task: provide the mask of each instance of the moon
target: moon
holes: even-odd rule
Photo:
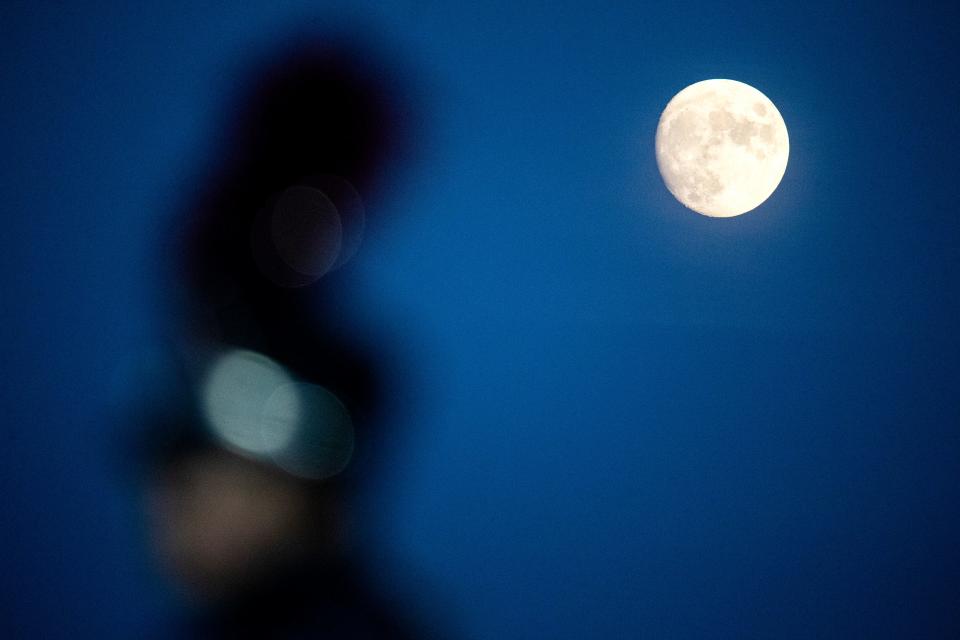
[[[711,217],[734,217],[755,209],[775,191],[785,173],[789,154],[789,141],[785,121],[771,100],[751,85],[728,79],[711,79],[698,82],[683,89],[670,100],[659,119],[655,143],[658,168],[667,188],[682,204],[696,212]]]

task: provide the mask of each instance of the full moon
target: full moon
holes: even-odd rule
[[[749,85],[729,79],[709,79],[687,86],[669,101],[660,118],[656,134],[656,157],[660,173],[669,191],[685,206],[703,215],[714,217],[733,217],[748,212],[763,203],[777,189],[786,169],[789,152],[789,143],[786,125],[775,105],[761,92]]]

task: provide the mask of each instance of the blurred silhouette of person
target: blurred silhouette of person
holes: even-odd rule
[[[253,70],[240,95],[217,158],[189,200],[165,251],[183,257],[175,285],[176,380],[148,410],[150,456],[153,462],[147,505],[152,537],[163,563],[199,604],[198,613],[183,629],[186,637],[355,638],[416,638],[406,614],[374,594],[361,562],[352,554],[346,507],[364,472],[362,459],[351,464],[355,438],[360,452],[376,441],[384,406],[383,347],[361,334],[342,311],[349,292],[342,274],[357,251],[368,213],[364,206],[400,153],[409,123],[398,88],[381,70],[384,65],[345,43],[301,37]]]

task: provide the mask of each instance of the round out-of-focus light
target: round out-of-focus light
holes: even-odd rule
[[[331,200],[321,190],[306,186],[298,185],[285,190],[274,205],[271,218],[271,236],[280,258],[291,268],[299,273],[312,278],[322,277],[337,262],[342,244],[342,227],[338,210]]]
[[[335,270],[347,263],[357,252],[361,244],[364,232],[366,215],[364,203],[360,194],[351,182],[340,176],[331,174],[318,174],[305,179],[304,184],[317,188],[330,200],[338,212],[342,231],[340,253],[330,271]]]
[[[262,274],[278,285],[285,287],[300,287],[313,283],[338,265],[344,237],[344,231],[337,207],[320,189],[306,185],[295,185],[283,191],[257,215],[251,230],[251,247],[255,261]]]
[[[209,369],[202,386],[202,409],[210,430],[228,447],[256,456],[270,455],[285,448],[295,435],[301,417],[298,396],[286,397],[280,412],[269,402],[276,392],[294,381],[284,368],[265,356],[248,350],[236,349],[220,356]]]
[[[284,424],[291,419],[296,419],[296,431],[283,448],[274,451],[269,455],[276,464],[291,474],[315,480],[328,478],[341,472],[348,464],[352,456],[354,447],[354,432],[351,418],[346,408],[335,395],[322,387],[302,382],[294,382],[279,387],[267,402],[264,413],[269,423],[279,422]]]

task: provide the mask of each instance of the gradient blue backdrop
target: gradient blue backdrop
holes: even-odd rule
[[[953,637],[960,633],[960,344],[957,331],[960,239],[957,205],[960,80],[955,34],[960,12],[947,2],[690,2],[468,3],[392,1],[336,4],[268,2],[242,6],[171,2],[148,8],[117,1],[72,7],[6,1],[0,9],[0,131],[2,437],[0,443],[0,629],[6,637],[140,637],[163,628],[179,606],[154,575],[143,549],[136,492],[116,465],[116,433],[102,426],[125,367],[162,324],[154,240],[182,187],[208,158],[233,64],[252,50],[267,48],[308,16],[319,27],[347,25],[402,57],[426,122],[414,161],[398,175],[362,248],[350,310],[385,332],[402,325],[412,399],[390,435],[391,463],[362,507],[369,547],[388,585],[470,638],[670,638]],[[660,183],[652,152],[656,121],[668,99],[687,84],[710,77],[736,78],[762,89],[780,109],[791,135],[791,159],[780,189],[757,211],[733,220],[706,219],[681,208]]]

